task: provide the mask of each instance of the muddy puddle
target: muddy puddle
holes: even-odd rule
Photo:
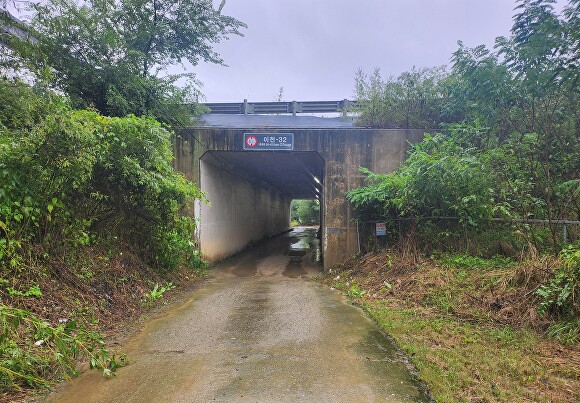
[[[282,401],[305,402],[401,402],[428,401],[405,359],[374,323],[364,316],[361,310],[348,304],[342,295],[307,279],[321,271],[316,228],[301,228],[251,248],[212,269],[213,278],[207,286],[195,292],[188,301],[165,316],[148,323],[139,334],[121,348],[129,355],[130,365],[119,370],[117,376],[110,380],[103,379],[100,373],[89,371],[71,382],[59,394],[50,396],[53,402],[135,402],[156,401],[179,402],[239,401],[244,402],[277,402]]]
[[[293,278],[302,277],[308,277],[320,273],[322,269],[322,264],[320,246],[320,241],[317,237],[318,227],[296,227],[291,232],[279,236],[266,242],[248,248],[243,252],[217,265],[215,271],[225,271],[237,276],[246,277],[259,275],[272,276],[280,275]]]

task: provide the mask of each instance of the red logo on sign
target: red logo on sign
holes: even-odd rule
[[[251,148],[255,147],[258,143],[257,137],[253,136],[248,136],[245,141],[246,145]]]

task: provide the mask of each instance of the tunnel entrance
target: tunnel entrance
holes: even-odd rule
[[[200,187],[211,203],[201,205],[196,214],[200,219],[199,238],[202,250],[209,261],[217,261],[244,249],[247,245],[289,230],[291,201],[295,199],[313,199],[320,200],[320,206],[324,206],[323,197],[324,159],[315,151],[208,151],[200,158]]]
[[[324,267],[328,269],[357,252],[359,241],[356,222],[351,206],[345,196],[346,191],[364,185],[365,176],[358,167],[365,167],[376,173],[388,173],[397,168],[405,158],[410,145],[423,140],[424,130],[380,129],[359,128],[328,118],[296,116],[240,115],[211,115],[203,118],[202,125],[185,128],[174,137],[174,167],[207,193],[212,205],[197,203],[194,213],[200,220],[196,238],[209,261],[214,262],[241,250],[250,243],[289,229],[289,206],[292,199],[315,199],[316,188],[321,191],[321,243]],[[276,138],[275,146],[286,147],[282,150],[265,149],[265,134]],[[278,141],[291,136],[292,142]]]

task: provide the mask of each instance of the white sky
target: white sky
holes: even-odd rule
[[[354,73],[360,68],[369,73],[379,67],[384,77],[396,75],[413,67],[429,67],[449,64],[450,56],[457,48],[457,41],[461,40],[469,47],[485,44],[492,48],[496,36],[509,35],[515,4],[513,0],[228,0],[223,12],[245,22],[249,27],[243,31],[246,37],[235,37],[214,46],[229,67],[210,64],[200,64],[192,69],[203,83],[202,91],[208,102],[240,102],[245,98],[251,101],[275,101],[280,86],[284,87],[284,101],[335,100],[354,97]]]

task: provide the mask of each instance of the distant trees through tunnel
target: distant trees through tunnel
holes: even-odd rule
[[[308,225],[320,225],[320,202],[316,199],[296,199],[291,201],[290,216],[291,226]]]

